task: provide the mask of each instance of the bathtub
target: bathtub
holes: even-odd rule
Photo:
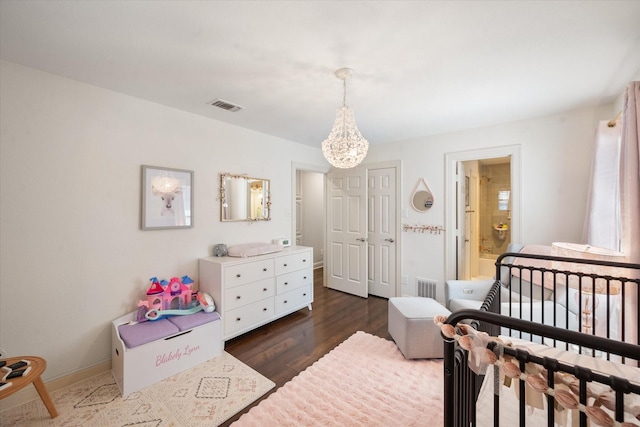
[[[498,255],[487,253],[483,253],[478,259],[478,276],[485,278],[493,278],[495,275],[495,265]]]

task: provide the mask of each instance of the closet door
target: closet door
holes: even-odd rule
[[[353,169],[332,171],[327,174],[327,186],[326,190],[327,208],[327,255],[326,260],[327,276],[327,287],[366,298],[368,294],[367,265],[367,204],[366,196],[367,192],[366,167]]]
[[[369,168],[367,172],[368,190],[367,196],[368,200],[367,244],[368,248],[368,288],[371,295],[387,298],[396,296],[396,246],[397,242],[396,197],[396,167],[375,169]]]

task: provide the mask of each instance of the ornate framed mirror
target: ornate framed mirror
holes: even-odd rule
[[[241,221],[267,221],[271,219],[270,214],[271,201],[270,198],[270,180],[242,175],[226,173],[220,174],[220,217],[222,222]]]

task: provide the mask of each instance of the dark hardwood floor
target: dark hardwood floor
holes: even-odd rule
[[[323,287],[322,269],[315,269],[314,274],[314,300],[311,312],[306,308],[226,342],[225,351],[232,355],[276,383],[276,387],[270,392],[222,425],[227,426],[280,387],[350,336],[357,331],[362,331],[389,339],[387,320],[388,299],[371,296],[366,299]]]

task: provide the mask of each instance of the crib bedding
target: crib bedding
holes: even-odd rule
[[[502,265],[499,281],[504,282],[503,275],[509,278],[510,285],[500,289],[500,307],[496,302],[489,310],[514,317],[583,332],[609,338],[626,340],[636,329],[632,326],[626,328],[626,337],[622,337],[622,327],[623,305],[627,302],[625,309],[628,315],[631,310],[635,311],[632,294],[637,290],[640,273],[640,268],[634,264],[621,263],[617,261],[605,262],[597,260],[559,257],[555,256],[551,246],[533,245],[525,245],[516,257],[502,255],[496,262]],[[530,298],[534,300],[534,304],[522,304]],[[631,342],[637,342],[637,337],[631,336]]]
[[[517,257],[510,263],[515,267],[510,269],[510,275],[520,279],[522,281],[533,284],[540,287],[545,287],[545,284],[553,283],[553,275],[551,272],[541,273],[541,269],[549,270],[552,268],[551,261],[544,259]],[[521,254],[528,254],[548,256],[552,255],[551,250],[551,246],[537,245],[525,245],[520,251]]]
[[[487,376],[481,389],[476,408],[477,427],[494,427],[494,403],[493,388],[494,382],[489,380],[493,378],[493,366],[487,370]],[[498,427],[512,427],[517,424],[517,420],[519,416],[519,398],[515,386],[507,387],[501,382],[499,418]],[[534,426],[547,426],[547,399],[541,396],[537,396],[527,401],[532,404],[527,406],[527,425]],[[579,411],[562,409],[555,411],[554,417],[555,421],[554,425],[560,427],[578,425]],[[635,395],[629,395],[626,399],[625,406],[637,406],[640,402],[640,398]],[[631,423],[637,421],[632,414],[625,413],[624,421]],[[599,393],[606,389],[600,385],[593,386]],[[604,409],[613,419],[613,413],[605,408]]]
[[[503,369],[494,377],[494,365],[488,365],[485,373],[478,369],[478,360],[477,353],[466,362],[467,356],[460,358],[460,353],[467,354],[460,346],[452,354],[449,347],[457,341],[445,341],[444,372],[455,372],[454,376],[445,376],[445,427],[478,426],[482,427],[545,426],[558,426],[585,427],[597,425],[584,416],[588,411],[601,410],[612,420],[616,415],[595,399],[606,392],[608,399],[612,399],[614,395],[623,408],[622,419],[630,426],[638,426],[640,407],[640,368],[636,367],[640,358],[640,346],[603,338],[591,339],[583,334],[545,325],[538,325],[518,319],[515,325],[550,339],[566,338],[569,342],[594,345],[588,348],[575,345],[553,347],[507,336],[498,336],[510,356],[526,362],[524,372],[538,376],[544,370],[556,373],[553,391],[564,390],[578,399],[578,389],[570,389],[571,380],[576,381],[576,377],[583,378],[578,382],[581,392],[583,382],[587,379],[585,403],[576,409],[565,409],[557,403],[552,408],[554,422],[549,424],[548,397],[534,390],[525,382],[525,401],[520,401],[520,382],[515,375],[510,384],[505,378]],[[512,318],[479,310],[468,310],[463,313],[453,313],[447,323],[454,324],[470,318],[478,318],[502,327],[513,322]],[[500,387],[498,416],[494,408],[495,402],[494,385]],[[496,339],[485,339],[476,342],[481,347],[494,348],[488,343]],[[479,379],[477,390],[472,378]],[[619,423],[598,425],[621,426]]]
[[[518,257],[511,262],[506,261],[513,266],[510,270],[511,275],[527,283],[532,283],[537,286],[551,291],[568,286],[574,289],[584,289],[602,294],[617,295],[621,292],[621,282],[616,280],[607,281],[601,278],[593,280],[580,278],[580,274],[585,275],[596,274],[600,276],[618,276],[622,273],[616,268],[606,266],[580,263],[576,262],[540,258]],[[525,245],[519,253],[523,254],[538,255],[545,257],[551,257],[555,255],[552,246],[536,245]],[[570,272],[570,274],[554,273],[553,270],[561,272]],[[576,259],[576,261],[584,261],[584,259]]]
[[[514,348],[522,348],[536,355],[555,359],[571,365],[584,367],[608,376],[615,376],[627,379],[631,382],[640,385],[640,368],[612,362],[601,358],[564,350],[560,348],[534,343],[528,341],[505,336],[499,336],[503,341]],[[494,388],[496,381],[494,381],[494,366],[490,365],[487,369],[486,375],[479,393],[476,408],[477,427],[489,427],[494,426]],[[519,397],[517,381],[513,381],[509,387],[504,384],[504,375],[501,371],[499,378],[500,413],[499,422],[499,427],[512,427],[519,416]],[[547,398],[527,386],[527,425],[536,426],[547,425]],[[555,426],[568,426],[577,425],[579,411],[559,409],[555,411]],[[629,394],[625,396],[625,406],[631,408],[640,405],[640,395]],[[591,382],[590,386],[596,395],[608,390],[607,386]],[[625,422],[638,422],[631,413],[625,413]],[[613,412],[603,408],[609,415],[613,417]],[[593,404],[594,399],[590,398],[587,403]]]

